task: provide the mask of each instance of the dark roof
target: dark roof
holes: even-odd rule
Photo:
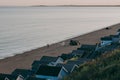
[[[101,40],[107,40],[105,41],[109,40],[112,40],[112,37],[110,36],[104,36],[106,37],[102,37]]]
[[[40,60],[40,61],[49,62],[56,62],[57,61],[59,57],[55,57],[47,56],[43,56]]]
[[[17,76],[20,75],[21,75],[25,78],[30,77],[28,76],[32,75],[33,72],[29,70],[23,69],[17,69],[13,71],[12,74],[13,75]]]
[[[70,54],[62,54],[61,57],[62,59],[66,60],[71,58],[75,55],[73,55],[69,53]]]
[[[8,74],[1,74],[0,72],[0,80],[5,80],[5,78],[8,78],[10,80],[16,80],[17,78],[17,76],[15,76]]]
[[[38,70],[36,74],[38,75],[51,76],[58,76],[59,72],[61,71],[62,67],[50,66],[45,65],[41,65]]]
[[[84,51],[82,50],[73,50],[71,54],[75,55],[73,54],[79,54],[80,55],[84,54]]]
[[[25,80],[45,80],[47,79],[43,79],[34,77],[30,77]]]
[[[84,50],[85,51],[86,50],[91,51],[92,49],[92,51],[96,49],[97,45],[89,45],[83,44],[83,46],[82,44],[80,48],[77,49],[80,50]]]
[[[33,62],[32,65],[33,66],[37,66],[42,64],[46,65],[50,63],[47,61],[48,62],[44,61],[39,61],[37,60]]]
[[[119,35],[110,35],[110,37],[117,38],[119,38]]]
[[[51,62],[39,61],[34,61],[32,64],[32,71],[36,72],[38,70],[41,64],[42,65],[46,65],[50,63]]]
[[[68,72],[69,73],[73,71],[71,70],[75,67],[79,67],[75,64],[68,64],[70,63],[62,64],[60,63],[55,66],[60,66],[65,68]]]

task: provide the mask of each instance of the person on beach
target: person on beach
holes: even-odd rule
[[[80,41],[78,41],[78,44],[81,45]]]
[[[47,44],[47,48],[49,48],[49,44]]]
[[[64,46],[65,46],[65,42],[62,42],[61,45]]]

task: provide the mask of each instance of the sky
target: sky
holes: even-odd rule
[[[21,6],[36,5],[119,5],[120,4],[120,0],[0,0],[0,6]]]

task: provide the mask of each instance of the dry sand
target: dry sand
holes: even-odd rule
[[[76,49],[81,46],[69,46],[68,44],[71,39],[67,39],[69,40],[67,40],[57,43],[53,44],[48,47],[47,46],[40,48],[30,51],[26,52],[22,54],[17,55],[15,56],[0,60],[0,73],[10,73],[15,69],[17,68],[22,69],[30,69],[31,67],[32,62],[35,60],[39,60],[42,56],[46,55],[51,56],[58,56],[62,54],[62,53],[66,53],[67,54],[71,52],[71,51]],[[105,28],[100,30],[94,31],[80,36],[73,38],[72,39],[77,40],[79,40],[81,44],[95,44],[100,42],[100,38],[104,36],[106,36],[112,34],[116,34],[117,30],[120,28],[120,24],[116,24],[116,25],[109,26],[110,29],[106,30]],[[66,44],[65,46],[61,45],[62,42],[65,42]]]

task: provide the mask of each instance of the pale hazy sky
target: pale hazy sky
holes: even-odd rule
[[[35,5],[119,5],[120,4],[120,0],[0,0],[0,6],[7,6],[5,5],[9,6],[11,5],[14,6],[20,6]]]

